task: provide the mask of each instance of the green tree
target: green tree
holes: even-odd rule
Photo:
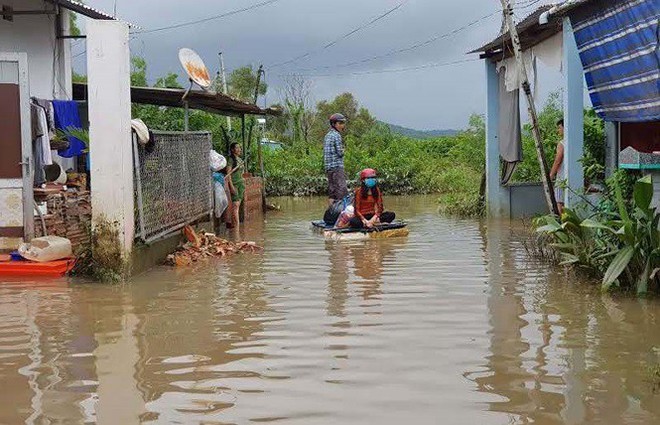
[[[179,76],[177,74],[170,72],[166,76],[158,78],[155,83],[154,87],[163,88],[181,89],[182,87],[178,80]]]
[[[137,87],[148,87],[147,76],[147,64],[145,59],[136,55],[131,58],[131,85]]]
[[[250,65],[235,69],[228,77],[228,86],[229,94],[236,98],[250,103],[254,102],[254,96],[258,78],[256,70]],[[258,93],[261,97],[267,93],[268,86],[262,79],[259,84],[259,89]]]
[[[317,117],[315,126],[312,134],[315,140],[322,140],[328,128],[328,118],[334,113],[340,113],[347,117],[348,121],[347,132],[347,137],[354,138],[359,138],[366,133],[376,125],[376,120],[366,108],[360,107],[359,103],[352,93],[344,93],[339,95],[330,101],[322,101],[317,104]]]

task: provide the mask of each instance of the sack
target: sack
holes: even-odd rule
[[[354,201],[354,194],[352,193],[342,199],[337,201],[331,206],[327,209],[324,215],[324,222],[329,226],[333,226],[337,221],[341,213],[345,210],[347,206],[352,205]]]
[[[223,169],[227,166],[227,161],[225,157],[213,150],[211,150],[210,153],[210,164],[211,170],[215,172],[219,171]]]
[[[336,223],[335,224],[335,228],[344,228],[349,227],[351,219],[355,218],[355,210],[353,205],[348,205],[340,215]]]
[[[223,185],[215,181],[214,186],[214,190],[215,206],[214,210],[216,218],[221,218],[223,213],[227,208],[229,203],[226,192]]]
[[[44,236],[46,237],[35,238],[29,243],[25,243],[21,244],[18,250],[19,254],[25,259],[38,262],[46,262],[69,258],[72,256],[72,248],[71,241],[68,239],[56,236]]]

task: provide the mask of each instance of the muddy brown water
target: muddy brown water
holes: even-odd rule
[[[236,424],[268,422],[298,424],[660,424],[660,397],[655,395],[649,367],[658,363],[660,303],[603,295],[594,286],[565,271],[527,258],[519,235],[507,224],[449,219],[437,215],[434,197],[388,198],[388,206],[410,222],[409,238],[369,242],[327,243],[310,229],[309,221],[320,214],[324,200],[279,199],[284,211],[269,215],[266,224],[254,226],[243,235],[266,246],[264,254],[238,256],[177,270],[161,267],[135,279],[130,285],[115,287],[64,280],[30,282],[2,279],[0,290],[0,424],[92,423],[113,424],[151,423]]]

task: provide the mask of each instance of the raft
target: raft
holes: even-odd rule
[[[397,221],[387,224],[382,224],[370,229],[336,228],[328,225],[322,220],[312,222],[312,226],[323,233],[324,237],[328,240],[343,241],[354,241],[400,237],[408,236],[409,232],[407,228],[407,223],[401,221]]]
[[[74,258],[60,260],[47,262],[17,261],[0,262],[0,276],[20,276],[55,277],[60,277],[64,276],[72,270],[75,264],[75,260]]]

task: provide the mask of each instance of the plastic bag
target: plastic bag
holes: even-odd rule
[[[345,228],[350,226],[351,219],[355,217],[355,210],[353,205],[348,205],[340,215],[335,225],[336,228]]]
[[[227,166],[227,161],[225,157],[213,150],[211,150],[210,153],[210,164],[211,170],[215,172],[219,171],[223,169]]]
[[[72,256],[72,248],[71,241],[68,239],[56,236],[44,236],[46,237],[35,238],[29,243],[24,243],[20,245],[18,251],[21,256],[28,260],[39,262],[46,262],[69,258]]]
[[[324,220],[327,225],[334,225],[337,221],[341,213],[345,210],[348,205],[352,205],[354,201],[354,194],[351,193],[341,200],[336,201],[334,204],[327,209],[324,215]]]
[[[215,210],[214,208],[216,218],[221,218],[223,213],[227,208],[229,203],[226,192],[224,187],[225,186],[218,182],[214,182],[215,206]]]

